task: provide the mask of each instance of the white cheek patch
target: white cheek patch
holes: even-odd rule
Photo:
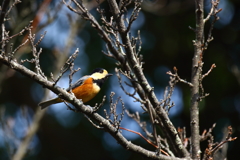
[[[91,75],[92,78],[98,80],[96,79],[101,79],[105,78],[108,73],[106,72],[102,73],[95,73]]]

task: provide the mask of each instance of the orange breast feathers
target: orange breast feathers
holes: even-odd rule
[[[90,101],[91,99],[95,97],[98,92],[100,91],[100,87],[97,84],[93,83],[93,79],[91,78],[89,78],[85,80],[82,85],[79,86],[74,88],[73,90],[72,88],[72,91],[75,95],[77,99],[82,99],[83,103]]]

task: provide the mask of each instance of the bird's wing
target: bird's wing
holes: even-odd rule
[[[90,77],[90,76],[87,75],[80,78],[80,79],[71,86],[71,88],[67,88],[67,91],[70,91],[70,89],[73,89],[83,84],[84,81]]]

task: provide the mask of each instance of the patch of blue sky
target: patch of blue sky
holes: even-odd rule
[[[42,32],[47,31],[47,33],[41,44],[42,45],[45,47],[50,48],[51,48],[55,47],[60,49],[64,49],[66,45],[66,41],[69,35],[70,27],[70,20],[73,21],[75,21],[76,20],[78,15],[69,10],[65,5],[59,10],[57,10],[57,16],[52,23],[43,28],[40,32],[39,30],[39,34],[44,33]],[[45,14],[41,20],[40,23],[40,25],[47,23],[49,17]],[[53,16],[55,14],[56,10],[53,10],[49,12],[50,16]]]

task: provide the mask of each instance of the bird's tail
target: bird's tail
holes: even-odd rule
[[[60,103],[63,101],[61,99],[57,97],[58,98],[51,99],[47,101],[44,101],[38,104],[38,106],[42,107],[40,108],[43,109],[53,104]]]

